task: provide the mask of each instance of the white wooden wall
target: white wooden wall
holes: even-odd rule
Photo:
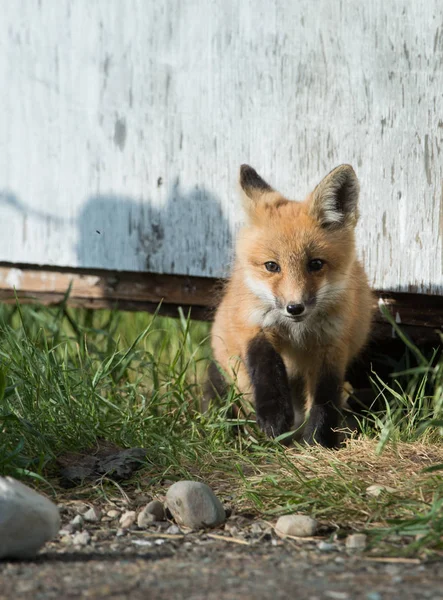
[[[435,0],[137,0],[0,0],[0,261],[36,264],[214,276],[226,274],[233,234],[242,217],[237,197],[236,185],[239,163],[248,162],[287,196],[300,199],[333,167],[345,161],[354,164],[362,185],[359,245],[374,288],[443,294],[443,1]]]

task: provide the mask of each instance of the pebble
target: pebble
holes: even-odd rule
[[[382,597],[380,593],[376,592],[370,592],[366,594],[366,600],[382,600]]]
[[[203,483],[194,481],[179,481],[171,486],[168,490],[166,497],[166,504],[178,524],[193,529],[199,529],[203,527],[213,527],[219,525],[225,521],[226,515],[223,506],[210,487]]]
[[[101,515],[101,511],[98,509],[93,507],[89,509],[83,514],[83,519],[88,522],[96,522],[100,521]]]
[[[120,527],[124,529],[127,529],[131,527],[135,523],[137,516],[135,511],[126,511],[121,517],[119,521]]]
[[[351,534],[347,536],[345,544],[346,545],[346,549],[351,550],[365,550],[367,543],[367,535],[362,533],[354,533],[356,534]]]
[[[164,521],[166,517],[165,516],[165,509],[162,503],[158,500],[154,500],[149,502],[143,510],[147,513],[154,515],[156,521]]]
[[[304,537],[310,537],[316,534],[318,524],[316,520],[308,516],[299,514],[291,514],[279,517],[275,527],[275,532],[281,537],[289,536]]]
[[[72,527],[73,531],[77,531],[83,528],[84,520],[81,515],[77,515],[70,521],[69,525]]]
[[[348,593],[347,592],[343,592],[331,590],[329,591],[325,591],[324,594],[327,598],[330,598],[336,600],[346,600],[350,597]]]
[[[139,528],[144,529],[142,528],[147,528],[148,526],[153,524],[156,520],[156,519],[155,515],[151,513],[146,511],[146,506],[138,515],[137,520],[137,524]]]
[[[86,531],[81,531],[83,532],[77,532],[72,538],[72,543],[75,545],[83,546],[88,545],[91,539],[91,538],[90,534]]]
[[[60,518],[59,511],[56,505],[48,499],[27,486],[10,477],[0,478],[0,559],[5,557],[12,558],[26,558],[33,557],[44,543],[57,535],[60,527]]]
[[[136,539],[137,540],[132,540],[132,542],[134,545],[141,546],[148,546],[148,547],[153,545],[153,542],[152,542],[148,540],[144,540]]]
[[[80,501],[74,504],[74,507],[77,513],[83,515],[88,511],[90,507],[85,503]]]
[[[395,489],[391,487],[387,486],[379,485],[375,484],[366,488],[366,494],[370,496],[377,497],[383,492],[394,493]]]
[[[323,541],[320,541],[317,546],[318,549],[322,552],[330,552],[336,550],[337,548],[335,544]]]
[[[250,533],[254,536],[260,536],[263,532],[262,528],[259,523],[253,523],[250,528]]]
[[[113,509],[111,509],[106,513],[108,517],[109,517],[112,519],[119,517],[121,513],[120,511]]]
[[[182,533],[181,529],[176,525],[172,525],[166,529],[165,533],[173,535],[177,535]]]

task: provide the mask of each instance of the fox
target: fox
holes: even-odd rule
[[[209,381],[217,392],[230,383],[234,383],[241,395],[254,404],[257,424],[267,437],[275,438],[294,430],[301,432],[301,441],[309,445],[317,444],[329,448],[338,447],[340,440],[336,431],[340,424],[340,415],[346,371],[367,343],[372,321],[372,295],[365,271],[356,254],[355,228],[359,218],[359,181],[352,166],[345,164],[338,166],[325,176],[304,201],[290,200],[274,189],[249,165],[240,166],[240,187],[246,223],[237,236],[233,266],[214,317],[211,333],[213,362],[210,368]]]

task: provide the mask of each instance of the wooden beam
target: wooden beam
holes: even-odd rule
[[[133,272],[114,272],[102,270],[87,270],[44,267],[39,268],[29,265],[15,265],[0,263],[0,302],[15,303],[16,296],[23,303],[37,303],[45,305],[56,305],[63,301],[70,287],[68,305],[95,309],[104,308],[116,308],[124,310],[139,310],[153,312],[162,301],[162,314],[176,316],[178,306],[182,306],[185,310],[191,309],[193,318],[210,321],[224,282],[210,278]],[[380,292],[374,291],[374,306],[381,297],[395,320],[401,325],[423,338],[427,332],[434,336],[434,330],[443,331],[443,297],[417,294]],[[375,313],[376,331],[392,332],[377,309]]]

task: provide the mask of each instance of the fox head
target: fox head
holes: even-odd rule
[[[303,202],[289,200],[276,191],[260,177],[254,169],[247,165],[242,165],[240,172],[240,183],[243,194],[243,203],[249,222],[239,235],[237,250],[237,264],[242,270],[246,286],[255,298],[255,306],[251,315],[251,320],[263,327],[282,326],[291,327],[295,322],[309,321],[321,312],[327,313],[335,306],[346,301],[346,293],[352,286],[351,269],[355,260],[355,248],[354,231],[358,218],[359,182],[351,165],[341,165],[329,173]]]

